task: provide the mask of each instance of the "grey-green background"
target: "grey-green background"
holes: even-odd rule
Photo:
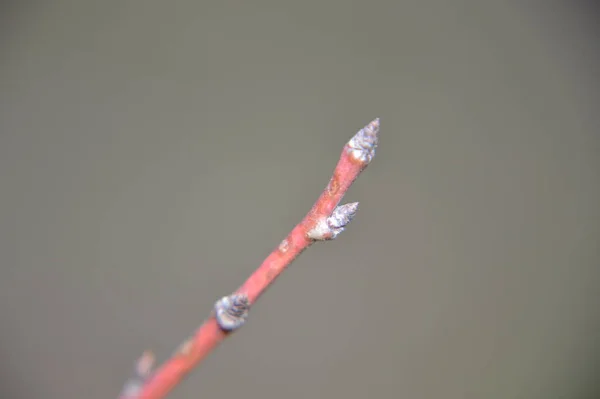
[[[310,207],[327,182],[344,143],[375,116],[383,122],[378,156],[348,193],[345,200],[362,202],[357,218],[337,241],[316,245],[302,255],[256,305],[246,326],[221,346],[172,394],[172,398],[574,398],[592,395],[598,363],[600,201],[599,64],[595,10],[578,2],[335,1],[323,2],[44,1],[3,8],[0,69],[0,397],[5,398],[115,398],[136,359],[145,349],[153,349],[162,361],[206,316],[215,300],[237,288]]]

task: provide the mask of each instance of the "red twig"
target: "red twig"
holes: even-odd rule
[[[334,239],[352,219],[358,207],[358,202],[338,206],[339,202],[357,177],[367,166],[374,157],[378,141],[379,119],[375,119],[357,133],[345,146],[329,183],[306,216],[273,251],[237,291],[231,295],[223,298],[217,302],[211,315],[199,328],[194,335],[185,341],[172,356],[159,368],[152,373],[153,354],[145,353],[137,362],[134,375],[127,383],[121,394],[120,399],[162,399],[228,335],[243,324],[247,317],[249,308],[267,288],[297,256],[314,242]]]

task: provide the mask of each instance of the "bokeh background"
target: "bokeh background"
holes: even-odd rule
[[[334,242],[316,245],[302,255],[258,302],[247,325],[223,344],[172,394],[171,398],[594,398],[599,362],[600,193],[599,52],[596,8],[583,2],[317,1],[287,2],[43,1],[3,5],[0,47],[0,397],[5,398],[116,398],[137,356],[152,348],[162,362],[206,317],[216,299],[236,289],[309,209],[327,182],[344,143],[374,117],[382,118],[381,142],[377,157],[344,198],[362,204],[350,228]]]

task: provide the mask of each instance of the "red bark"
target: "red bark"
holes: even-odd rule
[[[361,130],[345,145],[329,183],[306,216],[271,253],[235,293],[246,295],[251,306],[295,258],[314,242],[320,240],[329,240],[335,238],[354,215],[357,203],[337,208],[340,201],[359,174],[366,168],[373,157],[378,140],[379,119],[375,119]],[[149,355],[145,354],[138,362],[136,377],[129,381],[121,395],[120,399],[162,399],[225,338],[233,331],[225,331],[219,323],[214,311],[211,315],[188,340],[181,344],[177,352],[153,373],[148,370]]]

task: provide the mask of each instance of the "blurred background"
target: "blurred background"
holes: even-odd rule
[[[236,289],[309,209],[327,183],[344,143],[372,118],[381,117],[382,129],[378,155],[344,199],[362,202],[358,215],[339,240],[313,246],[291,266],[253,308],[248,324],[216,350],[170,397],[174,398],[593,398],[599,363],[600,185],[599,47],[596,9],[582,2],[314,1],[292,2],[39,1],[3,5],[0,45],[0,397],[5,398],[115,398],[141,352],[151,348],[162,362],[208,315],[216,299]]]

